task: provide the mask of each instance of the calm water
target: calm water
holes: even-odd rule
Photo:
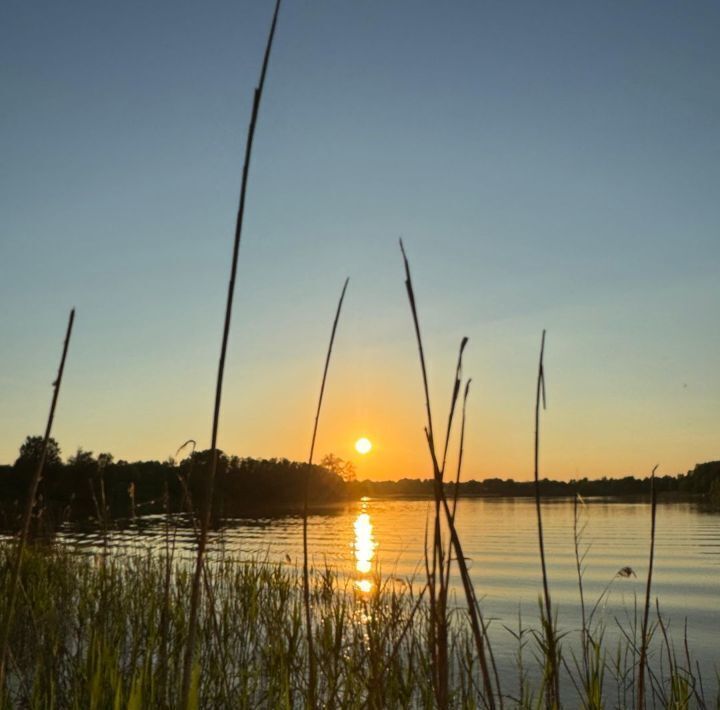
[[[538,601],[541,583],[534,503],[529,499],[461,499],[458,512],[458,527],[466,555],[471,559],[471,573],[487,619],[492,619],[491,634],[501,666],[510,666],[517,646],[503,626],[517,627],[519,611],[524,625],[537,627]],[[690,646],[701,665],[708,686],[714,687],[713,677],[720,658],[720,514],[704,510],[695,503],[677,502],[658,505],[656,555],[652,595],[659,598],[662,612],[670,621],[671,635],[681,644],[686,621]],[[431,508],[427,501],[366,499],[309,517],[309,537],[313,561],[318,565],[329,564],[351,577],[361,591],[371,590],[377,570],[382,577],[422,579],[425,527]],[[610,589],[600,610],[611,636],[633,616],[635,601],[642,606],[649,551],[650,508],[646,502],[619,502],[589,499],[580,509],[580,521],[584,528],[580,547],[586,551],[584,581],[587,606],[591,607],[609,584]],[[546,550],[553,603],[559,611],[559,627],[574,633],[579,627],[579,599],[573,537],[573,501],[565,499],[543,503]],[[222,530],[214,535],[211,550],[216,554],[221,550],[239,557],[259,556],[295,565],[302,557],[302,520],[297,517],[227,519]],[[162,521],[146,520],[143,528],[111,533],[111,543],[119,554],[162,544]],[[60,536],[69,543],[91,550],[98,542],[97,534],[67,528]],[[181,531],[177,544],[190,556],[194,541],[189,529]],[[637,575],[624,578],[615,575],[623,567],[630,567]],[[453,580],[459,601],[463,601],[457,579]]]

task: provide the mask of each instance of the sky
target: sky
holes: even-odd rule
[[[469,336],[463,375],[473,379],[467,414],[464,478],[532,477],[535,380],[541,333],[545,327],[548,409],[542,416],[541,475],[557,478],[646,475],[656,463],[660,474],[684,473],[698,462],[720,458],[720,199],[720,7],[716,2],[479,2],[288,0],[282,7],[255,139],[218,442],[227,453],[306,460],[330,326],[343,280],[351,277],[330,370],[316,450],[354,461],[360,478],[429,477],[422,385],[398,242],[402,236],[410,259],[427,357],[436,428],[445,425],[459,341]],[[166,459],[189,437],[207,449],[245,136],[273,4],[262,1],[69,3],[9,1],[0,11],[0,463],[12,463],[25,436],[43,431],[69,309],[76,306],[77,316],[53,433],[66,457],[81,447],[125,459]],[[370,437],[374,450],[362,458],[352,448],[358,436]]]

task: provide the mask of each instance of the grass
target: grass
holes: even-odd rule
[[[80,556],[60,547],[25,549],[7,681],[2,707],[53,708],[176,708],[180,703],[182,659],[188,632],[192,567],[174,557],[171,543],[154,554]],[[302,568],[220,555],[205,561],[205,589],[199,609],[195,667],[188,701],[191,707],[238,708],[306,708],[309,660],[305,635]],[[351,581],[326,568],[310,570],[313,617],[312,632],[317,675],[316,702],[321,707],[366,708],[437,708],[432,649],[426,641],[435,621],[424,598],[426,584],[378,578],[371,594],[359,594]],[[631,635],[615,650],[600,636],[594,639],[600,682],[591,688],[584,685],[582,673],[568,664],[559,670],[567,707],[633,707],[639,646]],[[686,645],[674,646],[663,620],[649,642],[647,664],[647,703],[655,707],[713,707],[706,701]],[[480,708],[486,705],[468,610],[452,602],[448,607],[447,708]],[[519,646],[516,680],[505,678],[503,700],[508,707],[533,708],[545,707],[544,670],[546,659],[540,637],[520,622],[513,632]],[[0,544],[0,559],[9,560],[15,548],[6,543]],[[0,590],[9,585],[9,566],[0,568]],[[566,643],[581,641],[580,631],[565,635]],[[0,610],[8,598],[2,594]]]
[[[544,361],[545,341],[546,333],[543,329],[542,335],[538,368],[535,405],[534,456],[534,477],[538,538],[543,590],[543,597],[540,607],[542,627],[542,636],[540,641],[542,645],[546,662],[544,672],[544,684],[546,707],[554,709],[560,706],[559,668],[561,659],[555,620],[553,615],[546,561],[539,476],[540,430],[540,407],[546,408],[546,395]]]
[[[43,440],[41,454],[33,475],[26,498],[20,533],[11,565],[10,581],[5,590],[6,597],[3,612],[0,616],[2,623],[0,627],[0,693],[4,687],[7,664],[9,638],[14,622],[15,606],[18,594],[23,554],[28,539],[33,511],[35,507],[38,487],[43,474],[56,408],[63,377],[64,369],[74,322],[75,310],[71,308],[57,376],[53,384],[53,392]]]
[[[179,671],[188,632],[191,577],[186,564],[171,562],[170,585],[166,577],[168,558],[163,555],[125,558],[74,556],[60,549],[26,551],[22,580],[23,596],[18,606],[6,702],[9,707],[128,707],[177,707],[181,677]],[[203,674],[194,674],[189,704],[202,707],[296,707],[303,704],[307,690],[308,655],[303,622],[302,571],[258,561],[243,563],[225,558],[206,562],[207,588],[198,615],[197,660]],[[422,697],[420,676],[428,662],[417,634],[406,632],[408,622],[423,624],[415,588],[392,589],[381,584],[379,593],[366,598],[355,596],[348,582],[342,583],[330,569],[311,570],[314,647],[318,669],[317,698],[322,706],[360,707],[374,698],[379,708],[378,683],[382,677],[383,699],[402,706]]]
[[[486,626],[470,575],[466,557],[455,524],[455,509],[450,509],[443,486],[448,450],[455,410],[458,402],[462,378],[462,358],[468,339],[462,338],[453,384],[442,458],[440,464],[436,444],[424,349],[409,263],[402,240],[400,241],[405,273],[405,282],[417,343],[425,400],[427,419],[425,431],[433,471],[435,507],[431,561],[426,563],[430,618],[429,641],[433,662],[431,669],[436,702],[439,708],[448,707],[449,649],[447,609],[449,573],[453,559],[450,553],[444,555],[443,524],[460,573],[471,630],[482,679],[482,706],[494,710],[497,699],[501,707],[503,696],[493,654],[486,633]],[[462,443],[458,456],[458,471],[455,485],[459,482],[462,458]],[[462,428],[464,432],[465,418],[463,413]],[[467,400],[463,399],[463,411]]]
[[[344,283],[339,299],[332,327],[324,366],[314,423],[304,484],[303,519],[303,600],[305,612],[306,633],[308,660],[308,682],[307,703],[310,708],[316,708],[316,689],[317,683],[315,654],[313,644],[312,619],[312,608],[310,590],[309,566],[308,523],[310,469],[313,462],[317,434],[329,367],[336,333],[343,302],[349,281],[348,277]]]
[[[656,467],[652,470],[651,483],[651,521],[650,548],[645,600],[641,634],[640,656],[638,666],[638,697],[637,706],[640,710],[644,710],[646,705],[645,690],[645,680],[647,660],[647,649],[649,641],[649,614],[651,603],[651,591],[656,531],[656,520],[657,500],[654,482]]]
[[[217,470],[219,454],[217,444],[226,357],[231,323],[239,254],[244,218],[251,157],[255,132],[280,6],[280,0],[276,0],[258,83],[255,89],[252,110],[245,147],[245,152],[234,237],[226,304],[217,375],[213,412],[211,442],[211,470],[206,482],[206,491],[204,507],[200,520],[200,532],[198,541],[195,570],[191,590],[190,618],[188,636],[183,661],[182,706],[185,710],[189,708],[192,682],[197,666],[194,662],[194,653],[198,614],[201,601],[201,583],[206,545],[211,516],[215,477]]]

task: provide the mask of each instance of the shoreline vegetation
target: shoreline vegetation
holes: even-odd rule
[[[25,549],[22,568],[22,593],[17,603],[3,708],[176,708],[182,656],[188,629],[191,571],[176,555],[172,527],[168,526],[162,551],[119,558],[107,551],[83,557],[58,546]],[[303,583],[301,567],[222,556],[205,561],[203,599],[199,608],[191,707],[205,708],[307,708],[307,647],[303,617]],[[316,671],[316,708],[437,708],[430,677],[433,661],[430,644],[433,623],[424,580],[376,578],[372,591],[365,592],[330,568],[310,569],[313,646]],[[622,622],[609,621],[595,611],[602,606],[604,593],[579,627],[559,629],[559,686],[565,708],[634,707],[635,677],[641,645],[640,608]],[[716,707],[712,679],[703,679],[685,640],[669,633],[667,621],[653,604],[648,654],[647,705],[662,708]],[[514,650],[503,666],[498,707],[527,709],[547,707],[543,699],[547,658],[540,626],[520,617],[512,628],[489,623],[486,628],[494,640],[505,637]],[[479,669],[467,612],[451,598],[448,613],[448,682],[445,708],[486,708],[477,684]],[[7,560],[13,547],[0,542],[0,559]],[[0,568],[0,583],[6,582],[4,561]]]
[[[210,463],[211,451],[194,451],[181,461],[115,461],[109,453],[96,456],[80,449],[63,463],[57,442],[51,439],[38,496],[38,508],[48,522],[72,518],[133,517],[170,510],[174,512],[192,512],[193,506],[204,506],[205,479]],[[352,465],[330,454],[317,465],[280,459],[240,458],[219,453],[213,514],[220,516],[267,510],[298,512],[304,505],[307,475],[308,497],[312,509],[362,498],[433,498],[434,480],[405,478],[393,481],[356,480]],[[0,466],[0,527],[7,529],[16,527],[41,448],[41,437],[27,437],[13,466]],[[568,481],[539,479],[541,497],[649,497],[650,477],[627,476],[622,478],[575,479]],[[699,464],[685,474],[655,477],[655,489],[661,499],[697,499],[713,504],[720,504],[720,461]],[[531,497],[535,495],[535,482],[496,478],[444,483],[445,496],[472,497]]]

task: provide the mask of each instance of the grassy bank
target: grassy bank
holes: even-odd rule
[[[183,655],[187,638],[191,577],[188,566],[169,554],[123,557],[113,555],[77,556],[61,548],[31,548],[26,552],[12,638],[5,707],[56,708],[177,708]],[[290,708],[306,706],[308,657],[304,623],[302,569],[256,561],[246,563],[228,557],[206,564],[191,696],[194,707],[233,708]],[[435,708],[430,612],[422,585],[391,579],[364,594],[328,569],[312,571],[313,646],[317,669],[317,703],[319,707],[372,708]],[[558,629],[562,699],[564,707],[634,707],[639,628],[629,628],[620,646],[604,642],[604,629],[592,620],[584,634],[586,655],[578,631],[565,635]],[[692,661],[680,643],[678,654],[656,620],[649,656],[648,707],[716,707],[717,699],[705,698]],[[518,653],[513,668],[501,667],[499,706],[529,708],[544,707],[547,658],[539,625],[534,628],[494,629],[514,642]],[[448,629],[449,706],[460,708],[486,707],[468,612],[451,604]],[[7,589],[10,548],[3,544],[0,582]]]

